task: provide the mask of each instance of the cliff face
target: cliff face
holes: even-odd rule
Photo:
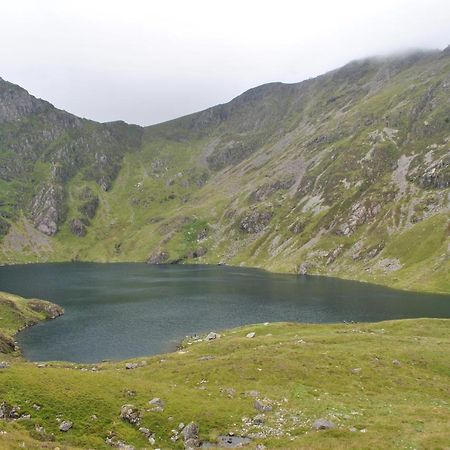
[[[75,117],[33,97],[15,85],[0,80],[0,230],[4,235],[1,252],[3,262],[56,259],[183,261],[255,265],[278,271],[317,273],[368,280],[417,289],[449,290],[447,252],[450,173],[450,57],[447,49],[441,52],[417,52],[403,57],[373,58],[354,62],[322,76],[296,84],[273,83],[249,90],[229,103],[145,129],[123,123],[100,124]]]

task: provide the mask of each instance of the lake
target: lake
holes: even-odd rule
[[[349,321],[379,321],[389,319],[428,317],[450,318],[450,296],[405,292],[368,284],[323,277],[298,277],[294,275],[274,274],[255,269],[228,267],[183,265],[155,266],[138,263],[114,264],[79,263],[57,263],[8,266],[0,267],[0,290],[28,297],[44,298],[65,307],[65,315],[55,320],[41,323],[20,333],[17,338],[28,360],[63,360],[81,362],[96,362],[106,359],[121,359],[160,353],[173,350],[178,342],[185,336],[253,323],[287,321],[323,323]]]

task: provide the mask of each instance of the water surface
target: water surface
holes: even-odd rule
[[[121,359],[170,351],[184,336],[230,327],[253,323],[281,321],[316,322],[369,321],[421,317],[450,317],[450,296],[405,292],[368,284],[323,277],[299,277],[292,275],[273,274],[255,269],[208,266],[153,266],[135,263],[125,264],[62,263],[9,266],[0,267],[0,290],[54,301],[65,308],[65,315],[55,320],[41,323],[19,334],[18,340],[28,360],[65,360],[81,362],[96,362],[106,359]]]

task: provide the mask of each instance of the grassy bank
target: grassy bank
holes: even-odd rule
[[[172,433],[182,423],[197,422],[200,428],[200,439],[214,443],[219,435],[230,433],[252,437],[249,449],[263,443],[268,448],[296,449],[306,448],[448,448],[450,412],[450,360],[444,356],[450,354],[450,320],[420,319],[365,324],[311,325],[286,323],[248,326],[223,332],[220,338],[210,341],[186,341],[179,352],[132,360],[131,370],[126,368],[126,362],[109,362],[96,365],[87,365],[57,362],[40,365],[27,362],[16,353],[1,356],[10,366],[0,371],[0,400],[11,406],[19,406],[24,419],[0,421],[0,448],[17,448],[24,442],[25,448],[111,448],[105,441],[109,437],[116,446],[120,441],[138,448],[183,448],[183,436]],[[26,300],[2,294],[10,303],[1,302],[2,332],[10,336],[14,326],[20,329],[30,318],[25,316],[21,322],[12,318],[17,307],[28,312]],[[118,417],[123,404],[133,404],[140,412],[140,425],[154,433],[155,445],[150,445],[147,437],[134,426]],[[329,419],[337,428],[315,432],[311,425],[319,418]],[[163,410],[154,410],[149,401],[156,397],[163,399]],[[58,431],[62,421],[72,421],[74,426],[67,432]],[[273,410],[262,412],[254,408],[257,401]],[[256,332],[255,338],[247,337],[248,332]]]

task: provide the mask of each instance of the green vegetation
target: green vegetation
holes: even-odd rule
[[[131,360],[137,367],[127,370],[124,362],[109,362],[93,365],[57,362],[38,365],[24,361],[17,353],[1,355],[9,364],[9,368],[0,370],[0,402],[20,406],[20,414],[30,414],[30,419],[0,420],[0,448],[111,448],[104,440],[109,436],[139,448],[183,449],[182,436],[175,441],[170,440],[179,423],[194,421],[200,425],[200,439],[214,443],[218,435],[232,432],[239,436],[254,436],[249,449],[260,443],[270,448],[290,449],[307,448],[367,449],[372,448],[446,448],[450,439],[448,424],[450,420],[450,361],[443,356],[450,353],[450,321],[435,319],[420,319],[363,324],[314,325],[283,323],[249,326],[221,332],[221,337],[210,341],[186,340],[179,351],[169,354]],[[37,318],[27,307],[28,301],[2,293],[0,332],[8,334]],[[120,418],[119,413],[123,404],[133,404],[141,413],[141,425],[155,433],[156,443],[152,446],[138,428]],[[312,431],[313,421],[324,417],[337,425],[334,430]],[[152,411],[148,402],[157,396],[164,402],[164,411]],[[272,411],[262,412],[255,409],[255,399],[272,406]],[[66,433],[59,431],[60,421],[73,421],[73,427]],[[251,421],[257,414],[264,424],[252,425]],[[256,332],[255,338],[245,337],[250,332]],[[20,320],[15,319],[17,309],[21,311]]]
[[[450,111],[447,86],[450,69],[449,50],[441,52],[418,52],[403,56],[356,61],[314,79],[294,84],[271,83],[250,90],[226,104],[145,129],[119,122],[100,124],[77,118],[33,97],[17,86],[0,80],[0,88],[18,96],[0,122],[0,261],[6,263],[79,260],[88,261],[146,261],[158,253],[166,255],[167,262],[247,265],[280,272],[306,272],[385,284],[397,288],[421,291],[450,292],[448,202],[450,191]],[[204,228],[206,236],[198,235]]]

